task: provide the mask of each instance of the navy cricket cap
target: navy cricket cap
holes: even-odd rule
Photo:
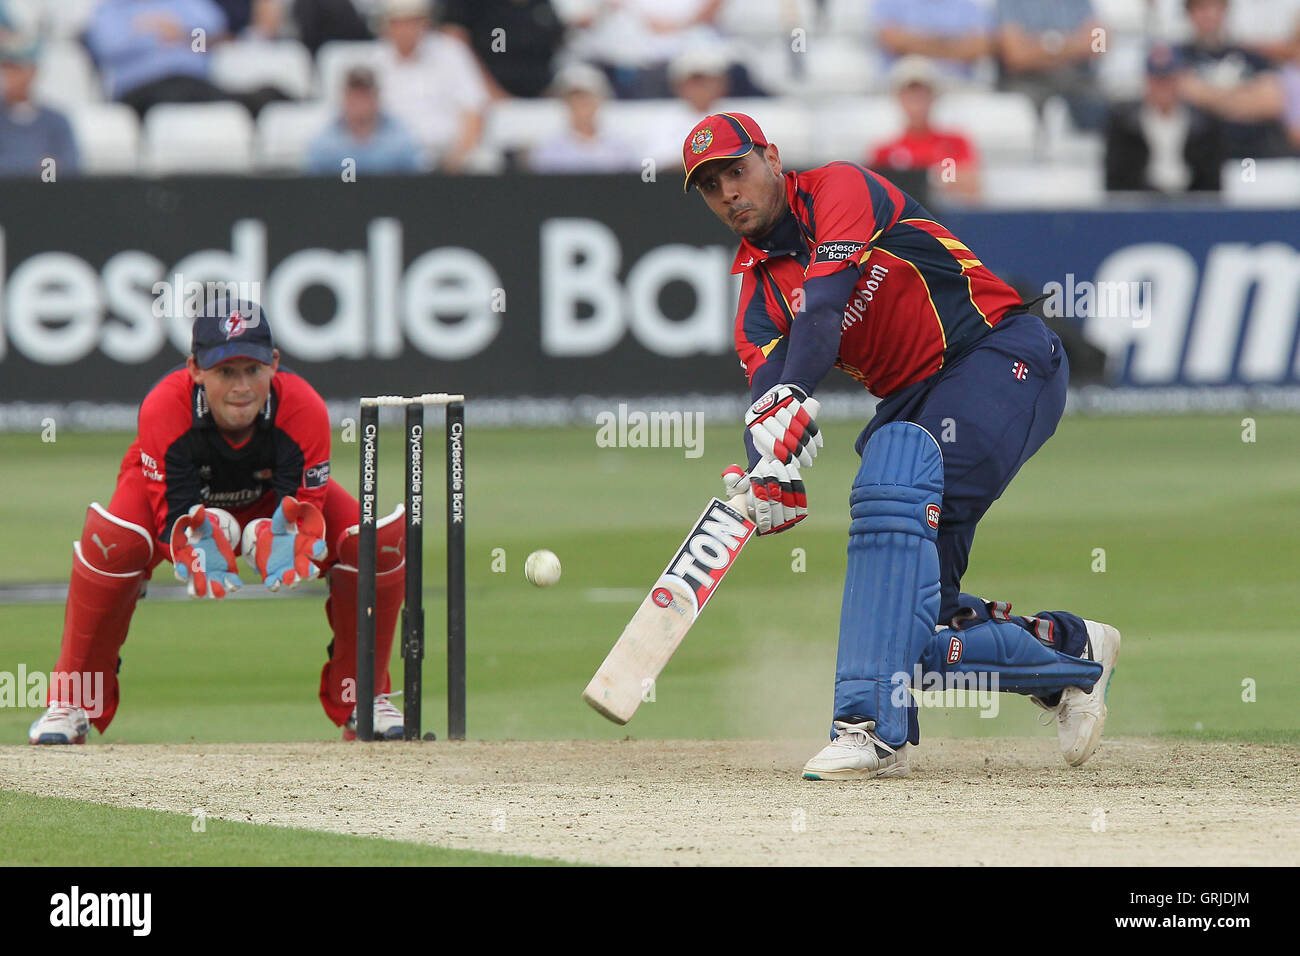
[[[264,313],[259,305],[245,301],[238,301],[223,309],[211,308],[194,320],[191,350],[200,369],[208,369],[233,358],[249,358],[268,365],[272,364],[274,346],[271,330]]]

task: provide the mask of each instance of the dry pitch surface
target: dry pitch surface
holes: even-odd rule
[[[1175,742],[1138,738],[1108,740],[1085,768],[1066,768],[1050,739],[930,739],[914,752],[909,779],[844,783],[802,781],[796,772],[817,743],[745,741],[492,742],[402,744],[106,745],[66,748],[0,747],[0,788],[185,813],[201,807],[209,816],[601,864],[843,865],[866,864],[1160,864],[1225,865],[1293,863],[1300,858],[1298,747],[1234,743]]]

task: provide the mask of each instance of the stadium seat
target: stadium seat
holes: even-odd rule
[[[486,114],[483,145],[503,153],[526,151],[563,130],[566,123],[566,110],[563,103],[556,99],[510,99],[494,103]]]
[[[725,100],[720,104],[719,111],[734,111],[748,114],[758,121],[768,139],[777,145],[786,164],[794,168],[805,168],[819,163],[820,150],[813,149],[813,120],[811,114],[802,103],[789,98],[734,98]]]
[[[150,109],[144,119],[143,154],[145,171],[154,174],[199,173],[246,173],[252,169],[253,125],[247,111],[235,102],[217,102],[202,104],[161,104]]]
[[[275,102],[267,104],[259,113],[256,131],[257,143],[256,152],[258,168],[263,171],[280,172],[302,170],[307,147],[335,116],[335,111],[322,101],[303,102]]]
[[[1105,200],[1103,172],[1099,164],[1039,164],[986,162],[981,171],[983,203],[990,206],[1015,207],[1044,207],[1057,208],[1095,206]]]
[[[316,60],[318,83],[321,98],[332,106],[336,106],[342,101],[342,87],[345,74],[354,66],[373,65],[383,46],[377,41],[331,41],[321,46],[317,53]]]
[[[873,0],[828,0],[826,7],[826,27],[831,34],[842,37],[863,37],[874,33],[875,27],[872,14]]]
[[[778,2],[755,2],[751,0],[726,0],[719,15],[718,26],[725,36],[770,38],[777,35],[788,48],[791,29],[802,27],[812,33],[818,26],[817,5],[811,0],[782,0]]]
[[[1238,206],[1300,207],[1300,159],[1290,158],[1252,160],[1254,167],[1245,165],[1248,161],[1237,159],[1227,161],[1222,168],[1222,197],[1226,204]]]
[[[314,66],[310,53],[296,41],[270,42],[236,41],[220,45],[213,50],[211,79],[218,86],[228,91],[245,92],[264,86],[276,87],[295,99],[304,99],[311,95],[314,78]]]
[[[843,39],[829,35],[809,38],[803,78],[799,85],[801,92],[811,96],[861,93],[869,92],[878,87],[882,70],[879,49],[861,37]]]
[[[1097,58],[1097,81],[1102,92],[1111,100],[1137,99],[1142,96],[1145,84],[1146,70],[1147,43],[1141,35],[1117,35],[1113,33],[1109,36],[1106,54]]]
[[[1133,2],[1133,0],[1092,0],[1094,13],[1098,22],[1106,28],[1110,34],[1121,33],[1142,34],[1145,28],[1146,4]]]
[[[0,4],[10,16],[11,20],[27,31],[34,32],[51,41],[74,40],[79,38],[88,23],[99,0],[3,0]]]
[[[42,50],[33,92],[36,101],[57,107],[67,107],[102,101],[102,93],[98,76],[90,56],[80,44],[73,41],[51,41]]]
[[[1028,160],[1034,154],[1038,137],[1038,117],[1032,101],[1024,94],[1009,92],[953,92],[941,96],[935,104],[933,121],[936,126],[957,130],[970,137],[983,155],[997,157],[1007,160]]]
[[[829,100],[814,109],[812,141],[816,146],[820,161],[839,160],[864,162],[877,145],[894,137],[902,130],[904,122],[902,111],[894,97],[882,95],[874,96],[842,97]]]
[[[123,104],[111,103],[89,103],[67,108],[66,113],[78,145],[83,172],[89,174],[112,175],[134,175],[138,172],[140,125],[135,111]]]

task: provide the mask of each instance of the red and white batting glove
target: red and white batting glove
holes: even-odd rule
[[[192,598],[206,597],[218,599],[240,587],[233,544],[239,537],[239,523],[223,509],[207,508],[200,504],[192,507],[187,514],[179,517],[171,529],[170,542],[176,577],[188,585],[188,592]]]
[[[722,474],[728,499],[741,493],[745,495],[745,510],[757,526],[760,536],[787,530],[808,515],[806,494],[797,463],[784,464],[771,459],[760,461],[748,475],[737,465],[730,465]]]
[[[262,579],[267,588],[276,592],[280,587],[293,588],[298,582],[319,576],[319,567],[313,562],[326,557],[327,547],[324,538],[326,530],[324,518],[316,506],[308,502],[300,502],[290,495],[281,500],[272,518],[261,518],[250,522],[243,534],[243,552],[246,560]]]
[[[752,404],[746,415],[745,423],[752,437],[756,449],[764,459],[772,459],[787,465],[794,461],[803,467],[810,467],[823,441],[814,419],[820,410],[820,404],[816,399],[808,397],[799,387],[787,384],[777,384]]]

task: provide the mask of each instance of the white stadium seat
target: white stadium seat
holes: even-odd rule
[[[336,114],[327,104],[319,101],[301,102],[273,102],[266,105],[259,113],[257,124],[257,157],[259,169],[269,171],[296,171],[302,169],[307,148],[313,139],[324,130]]]
[[[263,86],[276,87],[295,99],[303,99],[311,95],[314,78],[314,66],[310,53],[301,45],[293,41],[267,42],[237,41],[223,44],[213,50],[211,81],[223,89],[238,92],[247,92]]]
[[[25,31],[37,33],[48,40],[75,40],[82,34],[100,0],[3,0],[0,5],[4,7],[13,22]]]
[[[822,162],[834,159],[864,163],[875,147],[899,134],[905,124],[902,111],[894,97],[883,95],[844,97],[829,100],[813,110],[813,143]]]
[[[1038,116],[1032,102],[1027,95],[1011,92],[962,92],[945,94],[936,101],[933,117],[934,125],[941,128],[950,128],[971,137],[983,155],[1002,158],[1028,160],[1034,153],[1038,138]]]
[[[1093,207],[1105,200],[1103,172],[1097,164],[1006,164],[994,162],[985,164],[981,170],[982,200],[985,205],[1007,207]]]
[[[488,110],[485,121],[484,145],[501,152],[527,151],[565,129],[567,112],[563,103],[556,99],[510,99],[494,103]]]
[[[377,41],[331,41],[321,46],[316,55],[318,86],[321,98],[333,106],[342,102],[343,80],[348,70],[357,66],[373,66],[382,49],[382,44]]]
[[[759,3],[752,0],[726,0],[719,16],[718,25],[722,33],[727,36],[781,37],[788,44],[791,29],[801,27],[810,33],[817,29],[820,21],[816,14],[816,4],[810,0],[765,0]]]
[[[42,49],[33,91],[34,97],[38,102],[57,107],[68,107],[102,101],[102,94],[97,73],[89,55],[79,43],[66,41],[51,41]]]
[[[116,103],[90,103],[68,108],[66,112],[78,145],[83,172],[89,174],[118,175],[135,175],[138,171],[140,125],[135,111],[125,105]]]
[[[809,38],[807,52],[798,55],[804,57],[806,66],[800,89],[807,94],[816,95],[851,94],[869,92],[879,85],[881,57],[876,47],[862,37],[843,39],[832,36],[820,36]]]
[[[1222,166],[1222,193],[1224,203],[1235,206],[1300,207],[1300,158],[1247,160],[1231,159]]]
[[[228,102],[201,104],[161,104],[151,108],[145,116],[143,142],[145,171],[156,174],[197,173],[246,173],[252,169],[253,125],[247,111],[239,104]]]

